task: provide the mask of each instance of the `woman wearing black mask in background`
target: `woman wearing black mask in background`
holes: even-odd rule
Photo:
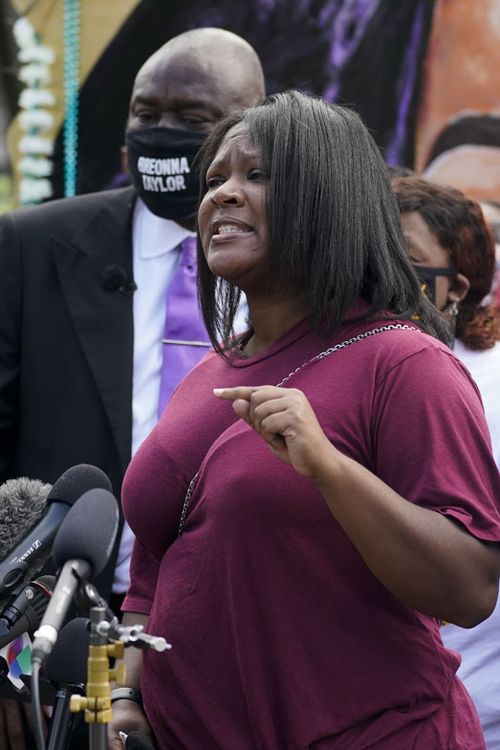
[[[468,198],[456,189],[435,184],[414,176],[392,180],[401,215],[401,220],[411,260],[429,295],[450,320],[455,334],[454,352],[470,371],[480,390],[491,435],[495,459],[500,468],[500,312],[483,300],[491,288],[495,267],[495,242],[478,203]],[[484,622],[472,629],[464,629],[448,623],[441,632],[445,646],[461,653],[462,663],[458,673],[476,704],[489,750],[500,750],[500,601],[492,615]]]
[[[413,176],[393,179],[392,183],[401,215],[401,220],[410,258],[429,298],[448,319],[454,340],[454,352],[469,369],[480,389],[493,442],[495,460],[500,467],[500,312],[485,300],[491,289],[495,268],[495,244],[494,237],[485,220],[479,204],[454,188],[440,185]]]

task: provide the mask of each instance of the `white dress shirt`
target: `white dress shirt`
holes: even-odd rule
[[[132,456],[156,424],[160,386],[160,377],[162,361],[162,339],[165,322],[165,307],[166,291],[180,259],[179,245],[187,236],[194,235],[172,220],[163,219],[151,213],[141,199],[137,198],[134,211],[132,228],[133,276],[137,287],[133,299],[134,340],[133,361],[132,421],[132,443],[131,450]],[[125,592],[129,583],[129,568],[133,542],[133,534],[125,522],[122,534],[115,572],[113,590],[116,594]]]

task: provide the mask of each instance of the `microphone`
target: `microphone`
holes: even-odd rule
[[[43,576],[27,586],[5,613],[0,621],[1,632],[0,639],[0,656],[3,664],[2,673],[2,681],[9,679],[10,690],[15,689],[15,695],[20,693],[25,694],[26,688],[22,676],[31,674],[31,639],[28,632],[37,627],[41,620],[56,581],[55,576]]]
[[[71,620],[62,627],[56,644],[47,660],[45,671],[45,678],[57,685],[84,684],[87,679],[87,665],[90,640],[90,622],[88,618],[79,617]]]
[[[39,480],[22,477],[15,479],[11,479],[0,485],[0,560],[4,559],[17,543],[21,541],[27,530],[35,525],[46,509],[47,498],[53,486],[44,483]],[[46,561],[42,558],[27,569],[25,579],[28,580],[35,576]],[[46,558],[50,555],[47,551]]]
[[[102,288],[108,291],[117,291],[124,294],[129,294],[134,292],[137,288],[137,286],[133,280],[129,278],[127,271],[123,267],[116,264],[112,264],[107,266],[102,270],[100,278]]]
[[[4,611],[0,620],[0,650],[22,633],[35,630],[40,623],[56,583],[56,576],[44,575],[30,583]]]
[[[87,663],[90,640],[89,620],[85,618],[73,618],[63,627],[58,640],[47,662],[44,677],[52,686],[50,690],[44,688],[47,705],[58,704],[59,691],[69,686],[71,692],[83,688],[87,675]],[[20,694],[27,695],[31,690],[32,662],[31,664],[32,642],[27,632],[16,626],[16,635],[11,631],[10,636],[12,640],[0,649],[0,684],[2,688],[1,697],[17,699]],[[37,625],[41,619],[56,580],[54,576],[46,576],[42,579],[53,579],[48,584],[47,594],[39,615]],[[3,683],[8,679],[10,683],[4,688]],[[53,693],[54,688],[57,692],[54,697]],[[32,584],[40,583],[41,579]]]
[[[56,586],[33,643],[32,660],[41,663],[51,652],[73,597],[81,583],[100,573],[109,559],[117,533],[119,515],[117,502],[111,493],[103,489],[94,489],[85,493],[70,510],[55,537],[52,554],[55,564],[61,569]]]
[[[77,714],[70,713],[70,703],[73,693],[85,694],[85,684],[87,680],[87,667],[89,655],[90,635],[90,621],[86,618],[79,617],[68,621],[61,630],[57,641],[46,663],[44,677],[56,692],[53,701],[53,710],[50,725],[50,738],[49,749],[68,747],[72,732],[78,721]],[[80,745],[77,739],[75,747]]]
[[[10,530],[11,514],[25,531],[27,525],[30,530],[15,545],[0,563],[0,595],[11,594],[22,581],[26,580],[28,571],[35,562],[39,564],[40,559],[48,556],[52,542],[63,519],[77,499],[89,489],[100,488],[111,491],[111,484],[105,473],[94,465],[80,464],[67,469],[55,483],[46,496],[46,511],[35,526],[31,528],[33,521],[32,511],[22,513],[20,505],[11,499],[12,513],[4,512],[3,522],[5,529],[0,527],[0,531],[5,531],[9,539],[13,539]],[[11,480],[15,487],[31,488],[32,484],[27,485],[19,484],[19,480]],[[23,490],[24,506],[30,505],[26,499],[30,493]]]
[[[27,586],[5,613],[1,620],[2,630],[0,641],[0,656],[2,665],[1,674],[1,683],[8,679],[8,687],[11,692],[3,693],[4,697],[14,698],[20,694],[26,695],[28,690],[24,679],[31,674],[31,647],[32,643],[29,633],[39,625],[56,581],[55,576],[43,576]]]

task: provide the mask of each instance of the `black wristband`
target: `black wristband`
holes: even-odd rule
[[[128,687],[120,687],[112,690],[110,696],[111,703],[123,699],[130,700],[136,703],[142,707],[142,695],[140,691],[136,689]]]

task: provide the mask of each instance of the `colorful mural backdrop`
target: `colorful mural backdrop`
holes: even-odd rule
[[[500,2],[496,0],[442,0],[435,5],[430,36],[427,46],[421,78],[421,89],[415,141],[416,145],[415,166],[434,180],[455,185],[479,200],[500,200]]]
[[[29,3],[11,0],[19,13],[25,12],[43,42],[55,49],[51,86],[56,96],[52,134],[55,141],[54,170],[50,178],[54,197],[65,194],[65,160],[63,150],[64,10],[78,5],[78,22],[65,42],[77,45],[79,93],[77,105],[76,193],[106,188],[116,183],[121,170],[120,155],[128,101],[134,76],[143,61],[164,42],[181,31],[200,26],[221,26],[241,35],[255,47],[263,62],[269,93],[294,86],[358,109],[390,164],[404,165],[427,171],[435,179],[456,183],[479,198],[500,199],[500,0],[245,0],[195,0],[167,3],[162,0],[108,0],[104,4],[85,0],[41,0]],[[18,120],[11,128],[9,146],[15,164],[20,133]]]

